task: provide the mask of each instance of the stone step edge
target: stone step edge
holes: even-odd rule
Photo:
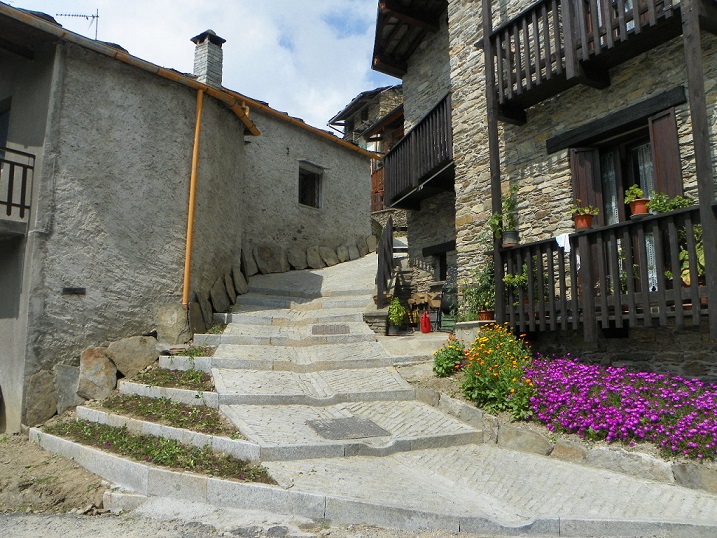
[[[161,368],[180,370],[196,369],[210,374],[212,368],[269,370],[280,371],[288,371],[296,373],[310,373],[328,370],[345,369],[371,368],[413,364],[424,361],[414,356],[405,356],[387,357],[375,359],[354,359],[346,361],[318,361],[306,364],[298,364],[291,361],[270,359],[255,359],[233,358],[212,356],[206,357],[193,357],[179,355],[159,357],[159,364]]]
[[[326,397],[318,397],[306,395],[251,394],[237,393],[220,393],[220,405],[303,405],[315,407],[326,407],[342,403],[357,402],[392,401],[404,401],[415,400],[415,389],[404,389],[364,392],[350,392],[334,394]]]
[[[296,325],[300,326],[326,324],[364,323],[362,312],[354,309],[342,309],[348,312],[333,313],[329,316],[319,317],[309,317],[305,319],[294,319],[290,314],[284,315],[269,315],[261,311],[262,313],[243,312],[233,313],[213,313],[213,321],[218,324],[236,324],[260,326],[283,326]]]
[[[167,470],[128,460],[45,433],[35,427],[29,430],[30,440],[37,443],[44,449],[74,461],[91,472],[131,492],[127,497],[129,509],[136,508],[141,502],[137,495],[168,498],[208,504],[219,507],[263,510],[344,524],[363,524],[410,530],[428,529],[485,534],[552,536],[603,535],[610,536],[668,534],[675,537],[696,538],[711,538],[717,533],[717,525],[695,524],[686,521],[620,520],[543,517],[532,519],[520,524],[503,524],[487,517],[450,514],[367,502],[342,496],[320,494],[262,484],[236,482],[189,473]],[[124,509],[121,494],[113,491],[105,497],[110,503],[104,506],[115,513]]]
[[[183,428],[179,428],[125,416],[79,405],[76,409],[77,418],[113,427],[121,428],[126,425],[128,432],[175,440],[183,444],[199,447],[210,446],[213,452],[224,453],[238,459],[255,462],[260,461],[260,446],[249,441],[214,435],[206,434]]]
[[[216,392],[208,391],[197,391],[185,389],[162,387],[132,382],[133,381],[119,380],[117,387],[118,391],[123,394],[142,396],[157,399],[164,398],[187,405],[198,406],[204,406],[217,409],[219,406],[219,396]]]
[[[253,286],[250,281],[248,294],[254,293],[260,295],[265,295],[273,297],[283,297],[293,299],[297,298],[315,300],[313,299],[328,298],[365,296],[369,299],[373,293],[373,288],[359,288],[340,290],[323,290],[319,292],[309,292],[299,289],[273,288],[275,287],[257,285]]]
[[[376,341],[375,333],[371,332],[360,333],[329,335],[312,335],[302,338],[291,338],[287,336],[269,336],[265,337],[234,335],[229,334],[225,335],[209,334],[195,334],[193,341],[194,346],[217,346],[222,344],[237,345],[270,345],[288,347],[306,347],[314,345],[337,344],[344,344],[362,342],[369,342]],[[232,342],[241,339],[248,340],[245,342]]]

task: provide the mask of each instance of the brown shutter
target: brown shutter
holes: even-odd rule
[[[652,116],[648,119],[655,176],[655,187],[657,191],[672,196],[682,195],[683,191],[680,160],[678,136],[674,108],[672,108]]]
[[[603,215],[603,207],[602,190],[599,169],[599,154],[597,148],[570,148],[570,163],[573,182],[574,200],[581,200],[582,205],[590,205],[598,207],[601,210],[595,220],[597,225],[602,226],[604,222]]]

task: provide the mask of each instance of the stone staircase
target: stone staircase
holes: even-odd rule
[[[248,294],[240,296],[232,312],[216,318],[228,325],[221,335],[195,335],[195,345],[217,345],[213,357],[161,357],[159,366],[172,369],[200,369],[213,374],[215,393],[199,393],[120,382],[120,391],[156,397],[167,397],[196,405],[217,406],[243,435],[242,440],[210,436],[117,416],[82,407],[76,411],[80,418],[132,429],[226,452],[247,460],[263,462],[279,486],[243,483],[153,468],[33,430],[30,435],[48,449],[70,458],[128,491],[107,494],[106,503],[110,509],[131,509],[154,495],[222,507],[259,509],[345,523],[363,523],[408,529],[429,528],[490,534],[556,536],[650,534],[677,536],[717,536],[717,496],[503,449],[493,444],[483,444],[483,431],[417,398],[417,391],[397,374],[396,365],[427,359],[445,335],[430,335],[428,352],[390,352],[378,340],[361,318],[373,295],[374,254],[358,260],[327,269],[253,277]]]

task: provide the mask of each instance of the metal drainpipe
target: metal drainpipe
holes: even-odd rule
[[[200,143],[201,123],[203,107],[203,103],[204,89],[199,89],[197,94],[196,115],[190,181],[187,228],[186,239],[182,303],[186,307],[188,307],[189,301],[193,236],[197,175]]]

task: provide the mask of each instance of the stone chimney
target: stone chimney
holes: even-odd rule
[[[210,29],[192,38],[191,41],[195,43],[194,73],[197,77],[198,81],[218,88],[222,86],[223,51],[221,46],[226,40],[218,36],[214,31]]]

